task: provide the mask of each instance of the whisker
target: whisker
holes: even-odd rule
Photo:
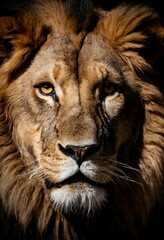
[[[112,175],[118,178],[126,181],[135,183],[140,185],[140,183],[134,179],[133,179],[127,175],[124,171],[116,167],[112,169],[114,169],[114,170],[112,174],[114,174]],[[123,174],[123,175],[116,173],[116,171]]]
[[[44,176],[42,167],[32,164],[29,164],[30,168],[29,166],[29,170],[28,168],[26,172],[25,170],[24,172],[17,175],[20,178],[26,177],[26,179],[27,177],[26,186],[29,185],[36,183],[35,182],[44,178]]]
[[[118,164],[116,165],[120,165],[120,166],[128,169],[133,170],[139,173],[140,173],[142,172],[138,169],[133,167],[128,164],[123,163],[118,161],[117,162],[114,160],[110,159],[110,162],[114,162]]]

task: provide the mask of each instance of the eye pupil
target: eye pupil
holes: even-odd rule
[[[42,87],[46,89],[48,89],[52,87],[47,84],[46,84]]]

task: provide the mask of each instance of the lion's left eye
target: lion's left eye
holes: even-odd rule
[[[38,84],[33,87],[38,88],[39,92],[44,95],[49,96],[51,96],[55,94],[55,90],[53,85],[51,83],[47,82],[43,82],[43,83]]]
[[[107,95],[112,95],[118,90],[118,86],[116,84],[112,83],[107,80],[104,80],[103,89],[104,94]]]

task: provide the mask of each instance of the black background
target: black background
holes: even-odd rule
[[[125,0],[126,1],[120,0],[87,0],[92,2],[97,6],[98,6],[109,9],[112,7],[116,6],[121,3],[124,2],[136,3],[140,3],[147,4],[155,8],[156,12],[157,10],[163,19],[164,15],[164,8],[162,3],[161,0]],[[7,15],[11,13],[9,12],[15,11],[15,10],[20,8],[21,7],[25,4],[27,4],[32,0],[0,0],[0,15]],[[76,1],[84,1],[82,0],[73,0]],[[66,1],[68,0],[64,0]]]

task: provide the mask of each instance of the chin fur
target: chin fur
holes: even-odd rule
[[[100,210],[107,200],[107,195],[105,189],[101,188],[97,186],[93,186],[86,183],[72,183],[72,184],[61,186],[63,187],[53,189],[50,194],[50,198],[55,208],[59,208],[68,215],[71,211],[74,214],[81,214],[81,213],[88,216],[96,211],[97,213]]]

